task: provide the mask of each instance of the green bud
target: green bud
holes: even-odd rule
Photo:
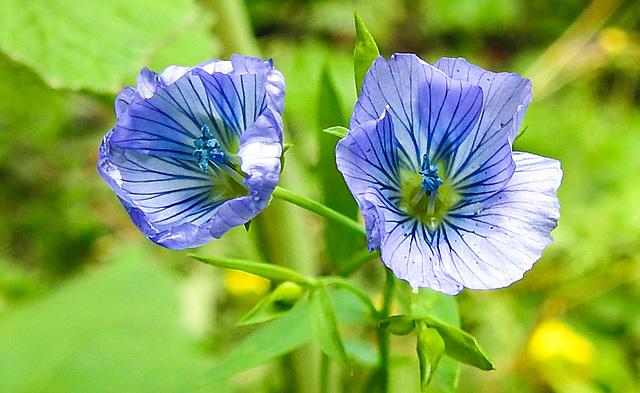
[[[416,324],[414,318],[406,315],[395,315],[385,319],[379,323],[379,327],[395,335],[407,335],[411,333],[415,328]]]
[[[270,296],[271,302],[276,306],[285,310],[290,308],[307,292],[307,288],[290,281],[286,281],[277,286],[274,290]]]

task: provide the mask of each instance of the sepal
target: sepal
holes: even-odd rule
[[[416,326],[416,322],[414,318],[406,315],[394,315],[383,320],[379,323],[379,327],[387,331],[392,334],[404,336],[409,334],[414,331]]]

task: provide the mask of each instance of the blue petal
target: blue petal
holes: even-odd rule
[[[138,94],[130,103],[128,111],[119,117],[110,142],[121,148],[158,156],[180,157],[184,159],[193,159],[194,140],[202,134],[201,129],[202,125],[208,125],[212,131],[225,127],[217,115],[202,83],[198,77],[190,73],[185,75],[173,84],[156,90],[153,96],[147,99]]]
[[[222,126],[216,126],[217,132],[211,132],[222,141],[232,141],[244,132],[267,107],[266,86],[267,77],[266,73],[258,74],[228,74],[218,73],[210,74],[201,69],[194,69],[194,73],[200,77],[215,109],[223,122]]]
[[[393,271],[395,276],[408,282],[413,288],[426,287],[448,294],[456,294],[462,290],[462,285],[447,274],[446,266],[448,262],[440,259],[437,251],[432,245],[432,235],[424,224],[400,211],[386,198],[377,189],[369,188],[364,197],[368,206],[370,216],[377,226],[376,230],[379,231],[380,241],[381,259],[384,264]]]
[[[509,181],[515,168],[511,155],[511,145],[518,131],[527,107],[531,99],[531,82],[514,73],[493,73],[471,64],[464,59],[442,58],[435,65],[450,77],[479,85],[484,92],[484,103],[481,117],[475,128],[446,164],[446,170],[455,185],[470,202],[480,201],[501,190]]]
[[[379,247],[379,235],[374,231],[377,226],[373,218],[368,215],[367,203],[364,199],[364,195],[370,187],[380,191],[388,198],[398,201],[400,193],[400,176],[398,172],[397,141],[394,134],[391,116],[384,110],[381,117],[376,120],[365,122],[349,132],[336,146],[336,161],[338,169],[343,175],[348,186],[357,201],[364,216],[368,234],[370,251]]]
[[[556,227],[559,216],[559,204],[557,193],[562,177],[559,161],[526,153],[514,153],[516,168],[512,178],[504,189],[485,201],[468,204],[453,211],[448,215],[439,230],[434,235],[434,244],[442,260],[447,262],[443,265],[448,275],[466,287],[474,289],[489,289],[505,287],[522,277],[541,256],[544,248],[552,242],[551,231]]]
[[[484,138],[490,138],[495,133],[506,133],[512,144],[520,128],[524,114],[531,100],[532,86],[531,81],[515,73],[495,73],[485,70],[478,66],[469,63],[464,59],[443,58],[437,61],[434,65],[450,77],[468,82],[481,87],[484,93],[484,108],[478,127],[485,134]]]
[[[460,80],[453,80],[437,69],[411,54],[395,54],[387,61],[380,57],[375,60],[364,81],[361,95],[356,105],[351,121],[351,128],[370,120],[377,119],[385,108],[391,115],[402,154],[413,169],[419,170],[423,153],[428,153],[431,161],[436,162],[441,160],[457,148],[469,134],[477,121],[482,107],[482,90],[478,87]]]
[[[165,242],[171,242],[175,238],[181,239],[184,246],[179,248],[200,246],[212,238],[204,228],[212,216],[216,208],[229,198],[225,195],[226,186],[212,171],[203,172],[175,158],[150,156],[131,151],[123,150],[110,144],[108,134],[101,147],[98,168],[100,174],[116,193],[127,209],[133,221],[147,237],[152,238],[158,236],[163,237]],[[174,248],[164,243],[159,243],[167,247]],[[191,225],[180,226],[183,222]]]
[[[281,169],[282,141],[282,121],[279,113],[268,111],[256,120],[240,137],[240,146],[238,154],[241,159],[241,170],[247,175],[244,182],[252,199],[251,208],[256,214],[264,208],[268,202],[271,194],[278,182]]]
[[[354,194],[362,194],[370,187],[398,192],[400,188],[400,176],[398,172],[397,142],[391,117],[387,112],[383,111],[379,119],[364,123],[352,130],[342,139],[338,143],[336,147],[336,155],[337,167],[343,175],[349,187]]]

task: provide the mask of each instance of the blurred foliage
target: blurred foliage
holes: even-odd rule
[[[318,163],[326,163],[327,148],[318,149],[317,140],[329,117],[319,113],[318,87],[323,83],[343,102],[343,113],[329,118],[341,123],[348,118],[356,96],[353,78],[353,9],[357,9],[385,56],[399,51],[414,51],[430,62],[442,56],[462,57],[493,71],[514,70],[534,80],[535,95],[524,121],[526,131],[514,148],[561,159],[565,175],[560,192],[562,216],[552,244],[525,279],[504,290],[466,292],[458,297],[464,329],[474,335],[494,361],[497,369],[487,374],[462,365],[459,380],[460,392],[633,392],[640,391],[640,181],[640,1],[536,0],[421,0],[247,0],[247,7],[264,56],[271,57],[287,79],[286,116],[288,141],[293,143],[284,173],[295,173],[302,193],[321,199],[318,185],[325,176]],[[91,2],[74,2],[79,14],[68,14],[63,6],[48,13],[36,5],[55,6],[58,2],[2,2],[2,22],[11,19],[9,5],[27,13],[25,21],[45,23],[43,33],[52,67],[29,60],[33,50],[14,23],[0,23],[0,230],[0,364],[4,364],[0,391],[56,391],[3,385],[5,369],[17,378],[36,369],[46,382],[63,368],[84,375],[99,373],[86,365],[100,364],[105,377],[125,363],[137,371],[185,370],[185,380],[197,374],[203,361],[180,322],[195,334],[212,357],[228,352],[255,330],[232,328],[266,290],[264,282],[226,277],[226,292],[221,271],[197,265],[183,254],[165,251],[144,240],[94,169],[101,136],[115,123],[112,106],[117,88],[134,83],[138,68],[144,65],[159,71],[168,64],[192,65],[219,54],[221,43],[208,32],[217,17],[204,0],[172,2],[180,10],[170,15],[161,2],[137,2],[138,13],[126,23],[140,21],[141,42],[98,15]],[[419,385],[414,338],[392,338],[392,391],[416,391]],[[346,328],[345,351],[359,361],[349,376],[336,377],[336,390],[365,379],[374,351],[363,341],[372,331]],[[243,228],[236,228],[222,239],[202,248],[201,253],[259,260],[260,254]],[[270,378],[277,366],[269,364],[239,374],[230,391],[285,392],[283,377]],[[560,51],[566,58],[547,55],[555,42],[593,5],[611,8],[611,16],[595,13],[592,34],[577,26],[568,37],[580,38],[579,51]],[[373,261],[356,273],[370,293],[380,293],[382,269]],[[91,68],[80,55],[68,51],[81,36],[95,58],[105,61],[105,68]],[[125,333],[112,327],[124,316],[131,316],[132,339],[118,336],[91,342],[107,332]],[[37,355],[69,350],[70,362],[50,364]],[[322,239],[322,221],[304,215],[310,238]],[[111,359],[97,360],[82,345],[116,351]],[[57,391],[89,391],[76,380],[62,379]],[[134,245],[139,252],[109,259],[124,244]],[[566,345],[585,354],[579,361],[562,353]],[[61,25],[77,23],[74,35],[59,34]],[[104,2],[106,8],[119,4],[118,16],[133,2]],[[161,360],[141,356],[150,348],[159,348]],[[320,270],[332,270],[323,252]],[[456,378],[456,365],[447,365],[452,380]],[[572,48],[572,41],[557,41]]]

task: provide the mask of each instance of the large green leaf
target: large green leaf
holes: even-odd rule
[[[335,150],[337,138],[324,132],[318,132],[318,148],[319,156],[317,169],[322,191],[322,202],[333,209],[355,220],[358,214],[358,208],[356,203],[336,165]],[[347,261],[351,260],[356,251],[364,247],[364,239],[344,226],[329,220],[324,227],[325,248],[330,261],[334,267],[343,267]],[[321,129],[336,126],[342,126],[347,124],[343,111],[342,104],[328,69],[326,65],[321,75],[318,100],[318,123]]]
[[[178,281],[168,273],[146,262],[143,253],[129,251],[102,270],[79,277],[51,295],[3,312],[0,316],[0,369],[2,373],[0,391],[7,392],[181,392],[200,382],[209,363],[195,341],[180,324],[180,310],[177,294]]]
[[[198,39],[189,39],[186,44],[196,51],[202,48],[202,36],[208,34],[202,28],[197,17],[198,9],[192,0],[111,0],[107,1],[91,0],[2,0],[0,4],[0,49],[15,60],[22,62],[37,71],[50,86],[77,89],[83,88],[101,92],[115,92],[122,86],[124,80],[131,81],[156,50],[177,40],[180,35],[195,32]],[[180,47],[186,45],[182,39]]]
[[[306,343],[314,338],[313,328],[309,316],[308,302],[299,302],[291,311],[280,318],[255,331],[242,343],[229,353],[225,357],[212,371],[208,377],[208,384],[214,384],[235,374],[258,366],[285,354]],[[337,290],[331,293],[331,297],[336,314],[337,323],[360,322],[365,321],[368,310],[356,296],[345,290]]]

